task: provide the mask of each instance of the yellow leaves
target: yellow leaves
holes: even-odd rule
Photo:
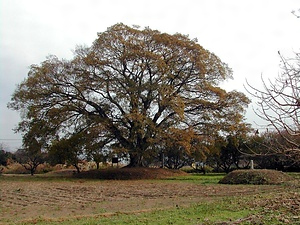
[[[174,128],[170,128],[166,134],[165,133],[166,146],[170,148],[183,148],[188,154],[191,153],[192,149],[192,141],[196,139],[197,137],[193,129],[192,128],[184,129]]]
[[[228,93],[215,85],[226,78],[230,72],[229,68],[221,60],[185,35],[179,34],[171,35],[147,28],[130,27],[123,24],[117,24],[98,34],[98,38],[91,47],[77,47],[73,60],[67,61],[59,60],[55,57],[50,57],[40,66],[32,66],[27,80],[23,82],[15,93],[12,106],[16,109],[27,109],[31,111],[32,117],[39,117],[58,125],[55,129],[72,128],[76,125],[95,124],[99,123],[114,138],[120,149],[137,147],[145,150],[151,146],[155,146],[160,139],[165,142],[163,147],[179,149],[193,155],[201,142],[193,129],[206,133],[208,129],[215,130],[220,121],[239,119],[238,114],[246,100],[243,96],[236,93]],[[96,138],[102,128],[98,128],[89,135]]]
[[[177,95],[173,97],[172,98],[170,102],[171,107],[176,114],[177,114],[182,121],[184,118],[184,114],[185,104],[184,100],[179,96]]]
[[[214,86],[210,85],[209,85],[208,89],[215,95],[219,97],[220,99],[224,99],[226,96],[226,91],[224,90],[219,87]]]
[[[131,140],[136,140],[137,138],[141,138],[141,139],[146,137],[148,132],[151,130],[151,132],[154,128],[154,126],[151,119],[148,118],[147,115],[144,114],[139,112],[140,111],[132,111],[125,116],[126,119],[130,125],[129,131],[130,135],[129,135]]]
[[[144,114],[143,116],[143,114],[136,111],[129,113],[126,115],[126,118],[130,120],[131,121],[138,121],[142,123],[144,121],[145,121],[146,118]]]
[[[162,85],[159,90],[161,100],[160,101],[160,105],[171,110],[175,112],[182,121],[184,119],[184,115],[185,103],[184,99],[180,95],[175,92],[174,91],[174,87],[171,85]]]

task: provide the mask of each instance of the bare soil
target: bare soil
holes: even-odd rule
[[[184,206],[199,202],[208,201],[219,197],[230,196],[241,196],[272,192],[281,192],[287,187],[276,185],[277,186],[263,185],[223,185],[219,184],[205,185],[196,182],[192,182],[173,180],[96,180],[74,179],[5,179],[3,174],[0,178],[0,224],[6,224],[14,222],[30,221],[38,218],[42,218],[58,220],[65,218],[88,216],[108,216],[118,212],[140,212],[161,209],[172,208],[178,206]]]

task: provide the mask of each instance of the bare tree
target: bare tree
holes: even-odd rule
[[[296,10],[298,11],[292,10],[294,11],[290,12],[298,18],[300,18],[300,9]]]
[[[269,80],[266,82],[262,77],[263,89],[262,91],[247,82],[248,87],[248,92],[257,99],[258,110],[254,110],[258,116],[264,120],[279,133],[286,143],[284,148],[273,148],[277,151],[283,152],[287,155],[300,155],[300,80],[300,53],[295,53],[294,58],[285,58],[278,51],[281,61],[281,72],[274,81]]]

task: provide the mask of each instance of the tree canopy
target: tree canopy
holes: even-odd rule
[[[194,40],[185,35],[177,34],[171,35],[147,28],[142,29],[121,24],[117,24],[98,34],[98,37],[90,47],[84,46],[77,47],[71,60],[60,60],[55,56],[50,56],[39,65],[32,65],[26,79],[17,87],[9,104],[10,108],[21,112],[23,116],[17,130],[26,133],[35,131],[37,139],[50,146],[53,140],[65,140],[84,131],[88,135],[90,130],[93,134],[95,144],[109,139],[112,146],[130,154],[130,166],[143,166],[147,158],[151,157],[162,143],[170,143],[171,139],[176,139],[174,143],[181,143],[187,153],[191,148],[191,143],[197,140],[203,141],[205,136],[210,136],[219,132],[228,132],[243,122],[244,109],[249,102],[248,98],[242,93],[236,91],[228,92],[218,86],[223,81],[232,77],[232,70],[214,54],[205,49]],[[183,133],[182,140],[178,141],[178,135],[172,135],[176,130],[176,134]]]

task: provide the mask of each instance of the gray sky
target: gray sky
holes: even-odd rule
[[[6,108],[16,85],[25,79],[30,65],[42,62],[49,55],[55,55],[61,58],[71,59],[75,45],[90,45],[97,38],[97,32],[102,32],[112,25],[121,22],[127,25],[139,25],[143,27],[148,26],[153,29],[172,34],[177,32],[188,35],[192,38],[197,38],[200,45],[217,55],[233,69],[234,80],[230,80],[224,84],[225,89],[245,92],[243,85],[246,79],[257,87],[261,87],[260,80],[261,74],[266,79],[278,76],[280,62],[277,52],[280,51],[283,55],[292,57],[294,52],[299,52],[300,44],[300,21],[291,12],[300,8],[299,0],[155,0],[149,1],[139,0],[24,0],[0,0],[0,91],[0,142],[12,151],[21,146],[21,136],[12,131],[20,119],[19,114]],[[254,115],[251,104],[246,115],[248,122],[253,123],[260,120]]]

